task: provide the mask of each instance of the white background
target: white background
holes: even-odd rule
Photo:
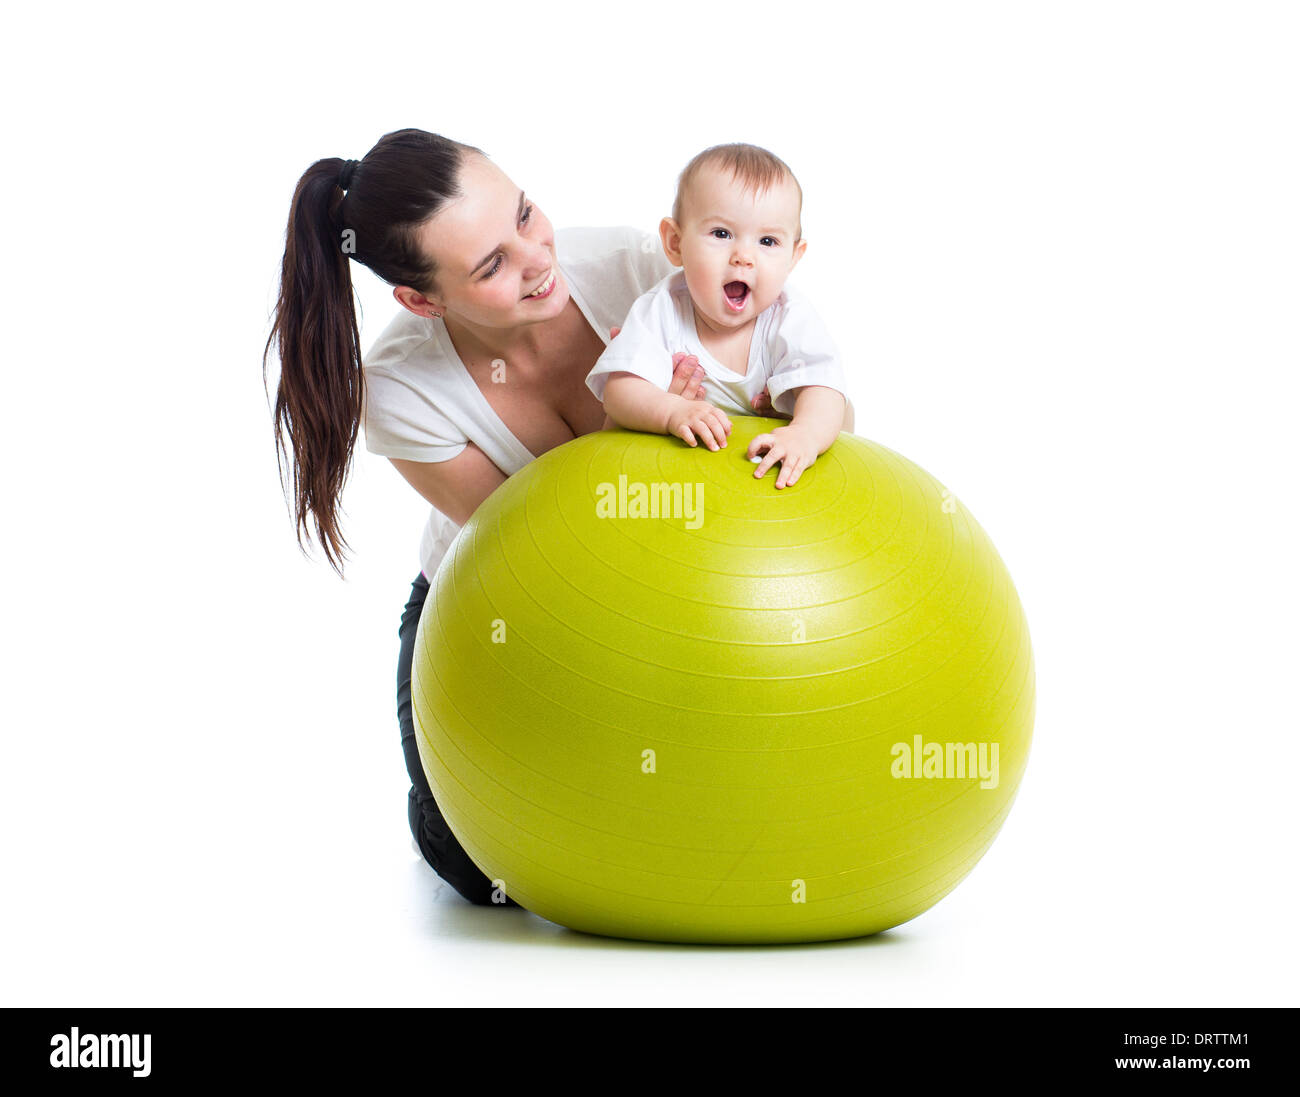
[[[1296,421],[1300,275],[1300,23],[1292,5],[1257,3],[557,3],[546,4],[61,5],[7,13],[2,190],[5,303],[2,771],[3,1005],[614,1003],[1234,1005],[1296,1003]],[[684,161],[710,143],[753,140],[788,160],[803,183],[808,252],[796,275],[846,352],[861,433],[910,456],[956,491],[990,533],[1015,577],[1031,626],[1038,668],[1037,738],[1016,808],[975,872],[931,912],[876,939],[799,948],[727,949],[656,946],[581,937],[523,913],[470,908],[412,852],[393,694],[398,620],[413,575],[425,506],[385,460],[360,450],[344,500],[353,556],[345,580],[298,552],[277,477],[261,366],[290,196],[298,176],[318,157],[361,157],[382,134],[412,125],[480,145],[561,225],[658,223]],[[367,347],[397,307],[383,284],[355,266]]]

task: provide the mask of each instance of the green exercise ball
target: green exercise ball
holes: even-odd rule
[[[419,750],[433,793],[456,838],[501,892],[536,914],[576,930],[622,938],[699,943],[772,943],[839,939],[877,933],[916,917],[954,888],[984,854],[1009,811],[1028,757],[1034,712],[1034,672],[1026,621],[1008,572],[985,533],[958,500],[924,470],[885,447],[845,433],[792,487],[776,490],[773,471],[758,481],[744,454],[750,439],[780,421],[736,417],[728,446],[717,453],[664,436],[617,431],[591,434],[552,450],[507,480],[465,524],[431,583],[416,642],[412,694]]]

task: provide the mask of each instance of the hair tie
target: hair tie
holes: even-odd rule
[[[348,159],[344,164],[340,171],[337,182],[338,186],[345,191],[349,189],[356,170],[360,162],[356,160]]]

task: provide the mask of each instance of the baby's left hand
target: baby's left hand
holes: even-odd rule
[[[815,461],[819,453],[816,442],[809,431],[796,425],[791,424],[757,436],[751,441],[746,455],[751,461],[760,460],[754,474],[755,478],[762,478],[771,467],[779,461],[781,466],[775,485],[778,489],[794,484],[804,470]]]

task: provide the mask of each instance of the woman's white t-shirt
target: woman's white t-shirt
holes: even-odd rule
[[[501,421],[461,361],[441,319],[417,316],[404,309],[389,324],[363,360],[365,388],[364,427],[366,449],[383,456],[420,462],[441,462],[457,456],[472,441],[508,476],[535,458]],[[574,300],[589,324],[608,346],[610,328],[622,324],[634,301],[672,271],[657,237],[633,228],[577,228],[556,231],[556,259]],[[431,578],[460,527],[433,508],[419,544],[421,568]]]

